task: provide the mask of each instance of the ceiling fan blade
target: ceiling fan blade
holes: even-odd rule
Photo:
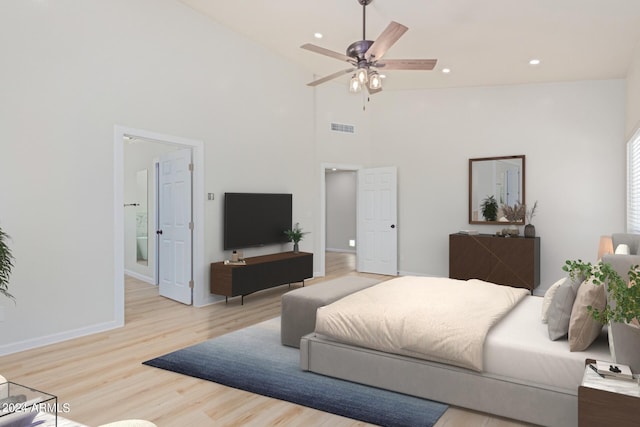
[[[368,61],[372,61],[379,60],[393,44],[395,44],[408,29],[408,27],[393,21],[392,21],[380,35],[366,52],[365,56]]]
[[[349,62],[353,61],[353,59],[343,54],[327,49],[309,43],[301,45],[301,48],[317,53],[337,59]]]
[[[354,71],[356,69],[352,68],[342,70],[327,76],[321,78],[311,82],[306,85],[308,86],[316,86],[346,74],[348,74]]]
[[[433,70],[437,62],[437,59],[389,59],[372,65],[383,70]]]

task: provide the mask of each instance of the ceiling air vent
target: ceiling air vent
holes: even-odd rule
[[[354,125],[341,124],[337,123],[331,123],[331,131],[347,133],[355,134],[355,129]]]

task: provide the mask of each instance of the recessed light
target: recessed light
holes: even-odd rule
[[[314,32],[314,37],[317,39],[321,39],[323,37],[322,33],[316,32],[315,34]]]
[[[538,59],[531,59],[529,62],[530,65],[539,65],[541,61]]]
[[[451,69],[447,68],[443,68],[442,71],[442,73],[447,74],[449,74],[451,71]]]

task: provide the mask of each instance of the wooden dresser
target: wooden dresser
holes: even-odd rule
[[[456,233],[449,236],[449,277],[457,279],[478,279],[499,284],[525,288],[531,291],[540,284],[540,238],[510,237],[500,237],[485,234],[471,235]]]

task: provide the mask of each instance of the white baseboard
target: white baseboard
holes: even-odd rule
[[[153,278],[133,271],[131,270],[125,269],[124,273],[129,276],[142,281],[150,284],[155,285]]]
[[[124,324],[114,321],[97,324],[73,330],[58,333],[8,344],[0,346],[0,356],[3,356],[31,349],[40,347],[65,341],[85,336],[107,331],[124,326]]]
[[[326,252],[346,253],[351,253],[355,254],[358,252],[354,249],[348,249],[330,248],[326,248]]]

